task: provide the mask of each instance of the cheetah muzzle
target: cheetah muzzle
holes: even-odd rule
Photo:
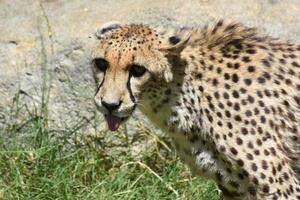
[[[279,199],[300,200],[300,70],[300,45],[281,41],[259,34],[255,29],[246,27],[238,23],[227,23],[220,21],[204,29],[196,28],[167,28],[158,26],[114,23],[106,23],[97,31],[95,46],[92,56],[93,67],[97,88],[95,99],[98,110],[104,114],[109,129],[114,132],[129,118],[137,107],[156,125],[167,133],[171,137],[178,154],[194,173],[215,180],[226,199],[243,199],[264,200]]]

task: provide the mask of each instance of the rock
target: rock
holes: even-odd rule
[[[46,89],[44,93],[49,91],[48,109],[49,113],[49,127],[53,130],[61,130],[61,137],[67,132],[71,132],[74,138],[78,138],[76,130],[80,130],[88,138],[97,138],[97,132],[104,129],[105,125],[100,115],[93,104],[93,98],[95,87],[91,69],[89,53],[95,41],[91,35],[104,23],[108,21],[120,21],[124,23],[144,23],[174,26],[202,26],[207,23],[222,18],[238,21],[250,26],[258,27],[261,31],[273,36],[300,42],[300,1],[296,0],[241,1],[237,0],[228,1],[218,0],[194,0],[186,1],[176,0],[156,1],[150,0],[140,1],[136,0],[130,1],[96,1],[88,0],[84,1],[78,0],[68,1],[50,0],[40,1],[30,0],[24,1],[12,0],[0,1],[0,99],[0,128],[5,127],[11,120],[10,114],[15,108],[13,103],[17,97],[21,114],[14,118],[27,118],[30,110],[41,103],[43,94],[42,89]],[[137,135],[136,128],[130,126],[128,133]],[[131,124],[137,124],[136,120],[131,120]],[[72,132],[75,127],[79,128]]]

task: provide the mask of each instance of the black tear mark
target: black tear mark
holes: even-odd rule
[[[105,78],[105,76],[106,72],[104,72],[102,81],[99,85],[96,91],[96,92],[95,94],[96,96],[99,91],[104,82]]]
[[[133,103],[136,103],[136,101],[133,95],[131,88],[130,82],[132,75],[129,75],[127,83],[127,88],[130,96],[130,100],[131,99]]]

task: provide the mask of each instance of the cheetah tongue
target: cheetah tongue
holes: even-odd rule
[[[108,125],[108,128],[112,131],[116,131],[119,127],[122,121],[123,120],[119,117],[109,114],[110,115],[105,115],[106,120]]]

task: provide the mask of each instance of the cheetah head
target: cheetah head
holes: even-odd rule
[[[123,25],[114,22],[105,24],[96,32],[97,43],[93,51],[92,57],[93,69],[95,78],[97,85],[97,90],[94,99],[99,111],[103,113],[107,122],[108,126],[111,131],[115,131],[119,128],[120,124],[130,117],[138,104],[140,94],[144,92],[147,88],[147,82],[153,78],[157,80],[168,82],[172,81],[173,76],[172,72],[172,68],[166,57],[171,54],[178,54],[185,46],[189,38],[189,34],[177,34],[173,31],[168,31],[158,27],[152,27],[144,25]]]

